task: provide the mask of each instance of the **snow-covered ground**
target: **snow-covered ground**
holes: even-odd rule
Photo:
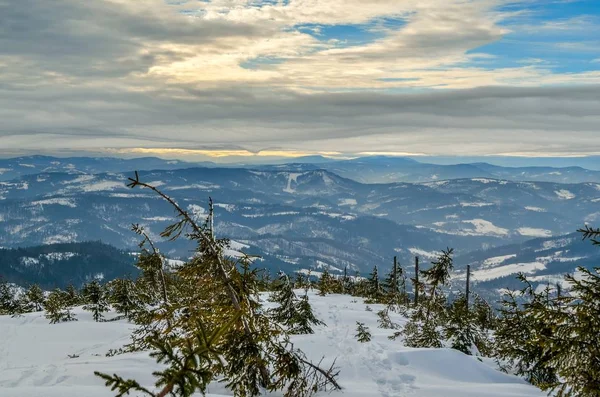
[[[401,340],[391,341],[386,337],[393,331],[377,328],[377,312],[381,307],[372,304],[373,311],[366,311],[361,299],[338,295],[322,297],[310,292],[310,300],[317,315],[328,326],[317,328],[315,334],[294,337],[295,344],[304,350],[311,359],[318,360],[324,355],[326,365],[336,358],[340,371],[339,383],[345,388],[342,392],[322,393],[323,396],[365,397],[400,397],[407,396],[430,397],[465,397],[544,396],[545,394],[516,377],[495,370],[492,363],[483,363],[474,358],[453,350],[441,349],[414,349],[403,347]],[[0,397],[107,397],[115,395],[92,372],[99,371],[134,378],[148,386],[153,384],[151,372],[158,367],[146,353],[129,354],[111,357],[104,356],[109,349],[120,347],[127,342],[132,325],[124,321],[99,323],[93,322],[89,314],[77,309],[78,322],[50,325],[41,313],[32,313],[19,318],[0,317]],[[373,334],[373,341],[360,344],[355,338],[356,321],[364,322]],[[232,395],[218,383],[209,389],[209,397]],[[393,320],[404,323],[397,315]],[[79,356],[72,359],[68,355]]]

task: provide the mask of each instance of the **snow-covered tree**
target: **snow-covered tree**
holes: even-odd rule
[[[469,355],[477,354],[481,347],[485,349],[488,339],[486,334],[486,330],[481,329],[477,323],[477,319],[474,312],[469,309],[465,295],[462,294],[451,303],[447,309],[445,319],[443,326],[444,330],[444,335],[452,348]]]
[[[15,288],[11,285],[7,283],[3,282],[4,283],[0,283],[0,314],[12,314],[15,312],[16,300],[16,292]]]
[[[296,303],[296,319],[293,326],[289,331],[293,334],[314,334],[313,326],[318,325],[325,325],[325,323],[319,320],[315,315],[309,301],[308,295],[305,293]]]
[[[26,294],[27,301],[33,311],[42,311],[45,299],[44,293],[42,289],[38,285],[34,284],[27,290]]]

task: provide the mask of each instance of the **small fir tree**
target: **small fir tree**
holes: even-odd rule
[[[406,305],[407,301],[406,286],[406,281],[403,269],[398,264],[395,259],[393,266],[383,283],[383,288],[385,292],[385,297],[387,304],[391,306],[392,309],[401,305]]]
[[[356,322],[357,326],[356,330],[357,334],[355,336],[358,341],[362,343],[370,342],[372,337],[368,327],[363,323],[361,322]]]
[[[378,272],[378,267],[374,266],[373,270],[370,275],[368,281],[368,298],[375,302],[379,302],[382,297],[382,290]]]
[[[106,290],[98,281],[94,280],[83,287],[83,297],[86,304],[83,309],[92,313],[94,321],[98,322],[102,321],[104,317],[102,314],[109,311],[109,305]]]
[[[81,304],[81,297],[77,289],[73,284],[69,284],[64,291],[66,303],[70,306],[77,306]]]
[[[510,370],[538,387],[545,389],[552,387],[558,380],[556,370],[549,364],[553,355],[552,351],[545,349],[541,342],[552,336],[554,325],[546,323],[546,316],[540,316],[538,312],[543,312],[542,308],[549,302],[548,297],[544,296],[548,291],[544,293],[536,293],[534,288],[521,273],[518,277],[526,286],[520,291],[507,291],[501,302],[500,316],[494,333],[496,358],[503,363],[501,367],[506,370]]]
[[[71,311],[71,307],[67,303],[64,292],[59,289],[56,289],[50,293],[45,301],[44,306],[46,312],[45,317],[49,319],[51,324],[55,324],[61,322],[73,321],[77,321],[74,314]]]
[[[110,284],[111,287],[110,302],[116,311],[128,318],[130,318],[134,312],[140,308],[140,303],[137,297],[135,287],[135,283],[129,279],[115,279]]]
[[[289,328],[292,328],[297,315],[296,310],[296,304],[297,298],[293,290],[288,277],[285,273],[281,272],[274,287],[274,291],[268,299],[278,305],[274,308],[269,310],[269,313],[273,320]]]
[[[442,326],[444,323],[446,297],[440,291],[441,286],[447,285],[450,277],[450,273],[453,268],[453,262],[452,258],[453,250],[449,248],[442,251],[436,260],[432,262],[432,267],[426,270],[419,271],[424,284],[429,288],[429,294],[428,299],[421,299],[418,306],[413,312],[403,331],[406,345],[410,347],[427,347],[438,348],[443,346]],[[419,291],[423,291],[423,288],[419,287]]]
[[[26,295],[27,301],[32,311],[38,312],[43,310],[45,298],[43,290],[37,285],[33,285],[27,290]]]
[[[318,283],[319,296],[324,296],[330,293],[332,293],[332,286],[333,282],[332,277],[329,273],[327,269],[326,267],[321,274]]]
[[[16,302],[16,292],[13,286],[7,283],[3,282],[4,283],[0,283],[0,314],[5,315],[14,313]]]
[[[390,306],[385,307],[387,308],[381,310],[381,311],[377,312],[378,318],[379,316],[378,322],[378,326],[379,328],[388,329],[397,329],[398,325],[392,321],[389,315]]]
[[[487,339],[486,331],[480,328],[477,323],[477,319],[474,312],[470,311],[467,305],[466,296],[462,294],[448,307],[444,326],[444,336],[449,342],[451,347],[468,355],[476,354],[481,350],[485,350],[489,343]]]
[[[318,320],[315,316],[309,303],[307,294],[299,299],[294,292],[288,277],[283,273],[281,273],[275,288],[275,292],[271,296],[270,300],[278,304],[278,306],[268,311],[273,319],[286,327],[291,334],[310,334],[314,333],[312,325],[324,325],[324,323]]]
[[[289,331],[293,334],[314,334],[313,326],[322,325],[327,325],[318,319],[315,315],[310,304],[309,299],[306,293],[296,302],[296,316],[297,318],[293,326]]]

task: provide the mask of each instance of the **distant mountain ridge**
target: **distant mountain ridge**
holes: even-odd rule
[[[363,184],[325,170],[283,171],[215,167],[149,171],[140,171],[141,178],[163,190],[200,219],[206,216],[206,206],[209,195],[215,200],[217,233],[247,246],[248,253],[261,255],[276,268],[293,269],[327,265],[335,268],[368,271],[375,265],[387,266],[391,257],[397,254],[403,262],[412,261],[413,252],[432,252],[447,246],[455,247],[458,255],[471,251],[524,241],[533,237],[565,234],[599,218],[600,183],[562,184],[543,182],[515,182],[486,178],[459,179],[426,183]],[[155,238],[173,219],[173,210],[152,192],[125,187],[131,172],[94,174],[42,173],[0,183],[0,244],[8,247],[88,240],[101,240],[121,248],[134,249],[138,241],[130,229],[132,223],[142,223]],[[160,247],[171,257],[185,257],[191,248],[184,240]]]
[[[12,180],[25,175],[33,175],[41,173],[58,172],[89,174],[129,172],[136,170],[169,170],[198,167],[238,168],[302,172],[323,169],[344,177],[364,183],[386,183],[403,182],[418,183],[461,178],[491,178],[515,181],[534,181],[566,183],[600,182],[600,171],[576,167],[504,167],[480,162],[445,165],[424,163],[411,158],[382,156],[369,156],[346,160],[342,160],[320,156],[309,156],[297,158],[293,160],[281,160],[262,165],[257,163],[219,164],[211,162],[189,162],[149,157],[127,159],[106,157],[81,157],[61,158],[46,156],[28,156],[0,160],[0,181]]]
[[[262,169],[271,169],[295,171],[305,171],[320,168],[363,183],[389,183],[400,182],[421,183],[452,179],[467,178],[488,178],[518,181],[569,183],[600,182],[600,172],[577,167],[566,167],[562,168],[548,167],[504,167],[483,163],[472,163],[444,165],[421,163],[413,159],[397,157],[366,157],[350,160],[336,161],[319,164],[292,163],[279,165],[263,166]]]
[[[99,242],[80,242],[76,243],[55,244],[15,248],[10,249],[0,248],[0,280],[14,283],[23,286],[38,284],[44,288],[63,288],[71,283],[79,287],[84,283],[95,279],[100,280],[110,280],[128,275],[135,276],[138,271],[134,264],[136,260],[134,256],[125,251],[120,250],[110,245]]]

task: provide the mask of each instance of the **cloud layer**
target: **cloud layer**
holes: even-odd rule
[[[112,0],[0,1],[0,151],[67,149],[141,153],[135,148],[176,149],[320,152],[399,152],[441,154],[543,153],[548,154],[600,153],[597,135],[600,122],[600,74],[593,39],[598,26],[594,15],[552,20],[533,26],[522,3],[508,0],[293,0],[279,1],[219,0],[170,4],[161,0]],[[518,59],[493,47],[525,33],[530,38],[559,36],[581,45],[579,49],[557,39],[545,44],[588,63],[576,70],[563,69],[554,52],[524,54]]]

